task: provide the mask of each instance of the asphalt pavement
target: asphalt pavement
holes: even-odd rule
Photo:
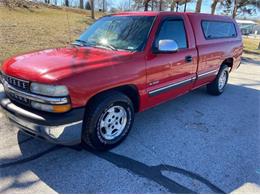
[[[101,153],[84,149],[80,146],[66,147],[55,145],[42,141],[34,139],[22,133],[7,120],[0,108],[0,193],[236,193],[240,192],[249,193],[260,193],[260,58],[255,56],[247,56],[238,70],[231,74],[229,83],[223,95],[217,97],[208,95],[204,87],[173,100],[136,115],[134,126],[126,140],[118,147],[108,152]],[[0,96],[3,95],[3,89],[1,85],[0,90]]]

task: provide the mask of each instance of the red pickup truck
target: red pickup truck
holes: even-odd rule
[[[234,20],[228,17],[205,14],[162,12],[124,12],[103,17],[90,26],[76,41],[66,48],[48,49],[10,58],[3,63],[1,70],[1,81],[5,89],[6,97],[1,100],[1,105],[10,120],[21,128],[21,130],[33,136],[61,144],[69,145],[73,144],[84,143],[95,149],[102,150],[110,149],[122,142],[131,129],[134,119],[134,113],[142,111],[186,93],[199,87],[207,85],[207,90],[210,94],[219,95],[223,92],[228,80],[229,73],[239,67],[243,48],[239,27]]]

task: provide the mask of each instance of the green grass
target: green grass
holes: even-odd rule
[[[81,11],[78,13],[74,12],[78,10],[70,11],[66,11],[62,9],[40,8],[36,9],[36,8],[31,11],[24,9],[20,9],[10,10],[4,7],[0,7],[0,63],[5,59],[13,55],[17,55],[26,52],[48,48],[61,47],[68,45],[71,41],[76,39],[84,30],[88,26],[93,22],[88,11]],[[101,16],[99,14],[97,17]]]
[[[243,40],[244,46],[244,50],[246,51],[258,53],[260,54],[260,49],[257,49],[260,41],[259,39],[255,39],[249,38],[244,37]]]

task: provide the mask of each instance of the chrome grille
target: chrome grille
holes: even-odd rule
[[[13,87],[11,88],[18,90],[22,92],[22,91],[26,92],[29,91],[29,81],[26,81],[9,76],[6,75],[0,72],[1,82],[2,82],[5,89],[6,95],[12,100],[19,103],[24,105],[28,105],[30,104],[30,100],[24,97],[23,97],[18,93],[12,92],[9,88]]]
[[[20,96],[10,91],[9,92],[8,90],[7,95],[10,99],[22,104],[27,105],[31,104],[30,103],[30,100],[26,98]]]
[[[10,85],[15,88],[25,91],[29,91],[29,81],[27,81],[19,79],[6,75],[3,74],[2,76],[5,81]]]

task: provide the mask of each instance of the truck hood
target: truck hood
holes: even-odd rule
[[[96,48],[80,47],[70,47],[64,48],[49,49],[35,52],[13,57],[5,61],[2,67],[2,70],[5,74],[22,79],[37,82],[49,83],[54,82],[61,79],[81,72],[90,69],[97,68],[101,66],[110,66],[116,63],[122,62],[123,57],[125,62],[125,60],[129,59],[131,52],[123,51],[115,51]]]

